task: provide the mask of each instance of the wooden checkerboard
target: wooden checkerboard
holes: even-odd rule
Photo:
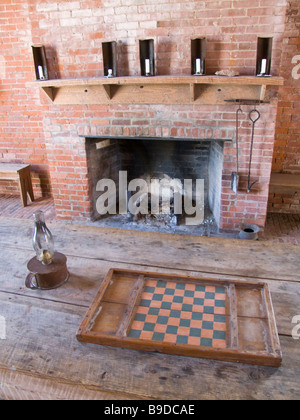
[[[137,271],[116,269],[111,269],[103,281],[77,332],[77,340],[106,345],[117,346],[134,349],[239,362],[277,366],[281,364],[282,357],[269,289],[267,283],[238,280],[224,280]]]

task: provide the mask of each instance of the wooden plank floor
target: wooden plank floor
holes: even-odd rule
[[[155,399],[192,399],[300,399],[300,340],[292,339],[292,318],[300,313],[300,263],[299,246],[259,241],[255,242],[218,238],[209,238],[135,231],[56,223],[48,223],[56,242],[56,250],[67,254],[70,280],[60,288],[50,291],[28,290],[24,284],[27,273],[27,263],[33,255],[31,243],[32,224],[30,220],[0,218],[0,320],[5,323],[5,339],[0,333],[0,398],[7,399]],[[75,335],[78,327],[108,270],[114,267],[215,278],[233,278],[245,280],[265,280],[270,287],[283,355],[283,362],[281,368],[274,368],[122,349],[78,342]]]

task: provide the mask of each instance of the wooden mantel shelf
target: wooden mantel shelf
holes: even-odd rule
[[[282,86],[285,80],[281,77],[267,77],[245,76],[230,77],[222,76],[156,76],[152,77],[133,76],[125,77],[108,78],[104,77],[48,80],[29,82],[29,86],[35,85],[40,87],[55,104],[181,104],[210,104],[225,105],[227,100],[241,99],[256,100],[264,100],[267,86]]]

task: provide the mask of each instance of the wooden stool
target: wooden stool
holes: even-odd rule
[[[22,201],[23,207],[27,206],[27,193],[31,201],[34,201],[34,198],[31,178],[30,169],[30,164],[22,164],[0,163],[0,179],[11,180],[16,180],[19,182],[21,199]]]
[[[298,192],[299,194],[300,190],[300,175],[294,174],[272,173],[271,175],[269,192],[271,193],[284,194],[294,194]]]

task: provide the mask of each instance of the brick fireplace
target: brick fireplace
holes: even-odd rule
[[[25,2],[16,0],[13,8],[6,4],[1,6],[12,26],[5,28],[7,32],[6,47],[0,55],[1,80],[1,104],[7,115],[1,122],[0,161],[19,161],[32,163],[35,195],[52,194],[58,218],[62,220],[89,220],[93,215],[93,183],[90,176],[86,144],[98,138],[156,138],[163,142],[169,139],[190,145],[190,140],[208,145],[220,143],[222,147],[222,170],[220,174],[220,189],[216,215],[220,229],[237,230],[242,223],[254,223],[264,227],[266,217],[276,124],[278,87],[268,86],[266,93],[267,104],[258,105],[261,117],[256,126],[252,162],[252,179],[258,181],[248,194],[247,181],[251,135],[249,113],[253,106],[243,105],[239,125],[239,153],[240,185],[237,195],[231,190],[231,173],[236,170],[235,131],[236,104],[203,104],[193,103],[159,104],[77,103],[61,104],[53,102],[37,86],[27,85],[35,76],[31,51],[31,44],[45,44],[50,79],[94,78],[103,76],[101,46],[103,41],[116,40],[118,53],[118,77],[134,77],[140,74],[138,39],[154,38],[157,76],[190,75],[190,39],[197,37],[207,37],[207,75],[222,69],[233,69],[241,74],[255,76],[257,36],[273,36],[272,75],[280,75],[281,56],[285,27],[286,0],[255,0],[251,3],[244,1],[166,1],[162,4],[147,1],[125,0],[102,1],[100,6],[97,0],[64,2],[29,0]],[[10,71],[14,62],[16,66],[14,74]],[[17,15],[24,18],[13,23]],[[10,94],[12,86],[15,94]]]
[[[207,106],[199,108],[186,106],[140,105],[133,105],[124,110],[124,106],[107,107],[91,106],[84,113],[84,120],[79,106],[75,112],[73,106],[71,111],[58,109],[49,117],[44,120],[44,127],[47,138],[46,146],[51,178],[52,189],[58,217],[62,219],[89,219],[93,213],[92,197],[95,185],[89,176],[88,168],[89,160],[86,154],[86,139],[99,137],[116,138],[131,137],[135,139],[155,136],[157,142],[164,142],[171,137],[181,141],[182,147],[189,149],[190,139],[209,145],[218,142],[222,145],[222,166],[217,221],[220,229],[237,230],[242,223],[255,223],[264,226],[268,199],[268,188],[271,168],[276,112],[276,98],[269,104],[258,106],[261,113],[261,118],[255,129],[255,136],[252,163],[252,178],[258,181],[253,189],[247,194],[247,182],[251,134],[251,125],[248,114],[253,107],[248,105],[242,106],[244,112],[240,116],[240,132],[239,153],[240,183],[238,195],[231,190],[231,173],[236,169],[235,128],[236,106],[221,107]],[[205,154],[205,148],[201,151]]]

